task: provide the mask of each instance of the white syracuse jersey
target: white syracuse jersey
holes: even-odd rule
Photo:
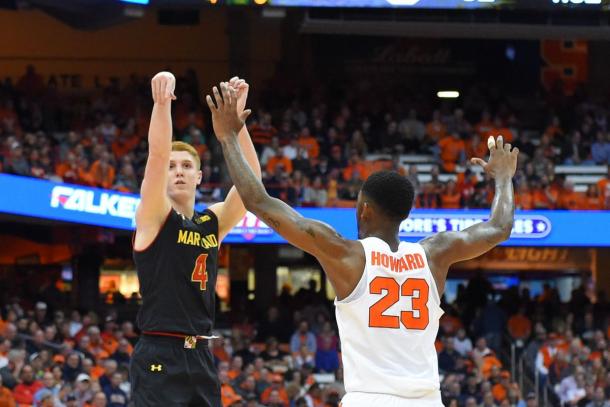
[[[370,237],[360,241],[364,247],[366,263],[362,277],[355,290],[343,300],[335,300],[337,322],[340,333],[345,386],[348,397],[350,392],[384,394],[410,399],[420,399],[440,398],[440,386],[435,341],[439,326],[439,320],[443,312],[440,306],[440,297],[423,248],[420,244],[401,242],[397,252],[392,252],[389,246],[381,239]],[[349,406],[344,399],[344,406]]]

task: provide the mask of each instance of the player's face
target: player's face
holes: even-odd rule
[[[200,183],[202,176],[202,172],[197,168],[196,163],[191,155],[185,151],[172,151],[170,155],[169,172],[167,191],[170,198],[189,198],[194,195],[196,187]]]

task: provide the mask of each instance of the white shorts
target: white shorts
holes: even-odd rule
[[[443,407],[440,391],[436,391],[423,398],[412,399],[400,397],[392,395],[374,393],[354,392],[346,393],[341,402],[341,407],[375,407],[379,406],[386,407]]]

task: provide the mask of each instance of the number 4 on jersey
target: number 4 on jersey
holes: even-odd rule
[[[197,257],[193,271],[191,277],[191,282],[200,282],[200,290],[206,290],[207,286],[208,275],[206,268],[206,261],[209,254],[202,254]]]

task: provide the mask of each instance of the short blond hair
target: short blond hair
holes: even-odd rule
[[[201,168],[201,161],[198,153],[196,149],[191,145],[182,141],[175,141],[173,142],[172,143],[172,147],[171,151],[185,151],[189,153],[193,158],[195,162],[196,166],[196,167],[199,171]]]

